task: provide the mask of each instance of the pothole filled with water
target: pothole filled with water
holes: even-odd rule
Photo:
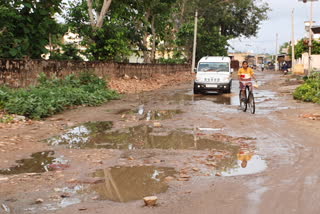
[[[219,141],[202,138],[196,135],[177,130],[173,131],[165,131],[161,129],[155,129],[149,126],[145,125],[136,126],[121,130],[114,131],[110,131],[111,127],[109,127],[105,130],[101,129],[101,130],[93,128],[94,127],[92,122],[88,128],[86,124],[72,129],[66,133],[56,137],[46,140],[51,145],[66,145],[70,148],[79,148],[83,149],[88,148],[122,149],[128,150],[143,149],[163,149],[167,150],[171,149],[180,150],[196,150],[217,149],[227,147],[228,144]]]
[[[45,152],[40,152],[32,154],[30,158],[15,161],[18,163],[14,166],[6,169],[0,169],[0,174],[5,175],[10,175],[26,173],[40,173],[48,171],[51,171],[68,167],[68,164],[67,166],[68,161],[63,159],[63,157],[57,158],[54,157],[54,151],[43,151]]]
[[[122,115],[122,118],[126,118],[132,116],[136,116],[141,120],[148,120],[146,121],[155,120],[163,120],[172,119],[175,115],[184,113],[183,112],[183,111],[178,109],[176,110],[146,110],[143,105],[134,110],[128,109],[121,109],[116,112],[116,114],[118,114]]]
[[[165,178],[169,176],[174,177],[177,172],[172,168],[165,167],[143,166],[138,166],[130,167],[124,166],[126,167],[114,167],[102,170],[99,170],[94,173],[94,177],[104,178],[104,182],[99,184],[93,185],[90,189],[90,191],[94,192],[98,195],[100,200],[109,200],[119,202],[126,202],[136,200],[141,200],[143,197],[157,194],[166,192],[170,186],[165,182]]]
[[[267,165],[265,160],[263,160],[260,156],[256,155],[242,155],[246,157],[240,157],[242,156],[238,154],[238,159],[235,166],[231,168],[223,170],[222,172],[222,176],[235,176],[244,175],[255,174],[263,171],[267,169]]]

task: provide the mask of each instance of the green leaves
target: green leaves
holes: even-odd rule
[[[33,87],[26,89],[11,89],[4,87],[0,87],[0,107],[5,109],[8,113],[12,113],[29,117],[29,118],[38,119],[46,117],[62,111],[72,106],[81,105],[95,106],[112,99],[116,99],[120,96],[115,92],[108,89],[105,80],[101,79],[92,73],[84,72],[78,77],[71,75],[63,79],[54,78],[50,79],[45,76],[45,74],[41,74],[39,78],[39,84],[37,87]]]
[[[15,59],[15,55],[16,56],[18,52],[17,49],[13,48],[12,47],[9,51],[9,52],[13,59],[14,57]]]
[[[45,53],[46,49],[45,48],[49,41],[49,34],[54,35],[58,34],[57,24],[53,17],[57,13],[61,11],[62,0],[30,1],[32,0],[6,0],[6,4],[0,5],[0,29],[6,29],[0,36],[0,58],[21,58],[28,55],[31,58],[41,58],[41,54]]]
[[[306,102],[312,102],[320,104],[320,73],[315,73],[309,77],[305,82],[305,83],[298,87],[293,94],[294,98],[297,99],[302,100]]]
[[[303,53],[308,52],[309,47],[308,44],[309,41],[305,39],[302,39],[298,41],[297,45],[295,45],[295,57],[297,58],[301,58]],[[320,43],[319,41],[313,40],[312,43],[312,54],[320,54]],[[291,47],[289,50],[291,51]]]

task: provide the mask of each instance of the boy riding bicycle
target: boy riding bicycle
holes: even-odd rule
[[[245,89],[247,85],[250,87],[250,92],[252,89],[252,80],[253,78],[256,82],[256,76],[255,78],[254,72],[252,68],[248,67],[248,62],[246,61],[245,60],[242,64],[242,68],[239,69],[238,73],[238,77],[240,82],[240,86],[241,94],[242,99],[245,99]]]

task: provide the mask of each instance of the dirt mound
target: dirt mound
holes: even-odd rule
[[[194,75],[188,72],[182,72],[184,73],[178,72],[180,73],[171,74],[167,75],[163,74],[153,75],[153,77],[148,79],[141,79],[141,80],[135,77],[131,78],[125,75],[124,77],[120,78],[114,78],[109,81],[109,85],[112,89],[117,91],[122,94],[129,94],[155,90],[166,86],[172,86],[178,84],[190,82],[194,79]]]

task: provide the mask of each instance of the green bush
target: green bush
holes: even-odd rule
[[[70,75],[63,79],[53,78],[47,78],[45,74],[41,74],[39,78],[39,85],[25,89],[10,89],[6,87],[0,87],[0,108],[3,108],[7,112],[25,116],[34,119],[44,118],[67,109],[72,106],[82,105],[95,106],[103,103],[109,100],[119,98],[119,95],[114,91],[108,89],[106,82],[90,72],[84,72],[78,76]]]
[[[320,105],[320,73],[314,73],[314,74],[309,77],[310,78],[305,78],[305,83],[298,87],[293,94],[294,98],[297,99],[302,100],[306,102],[310,102],[319,103]]]

